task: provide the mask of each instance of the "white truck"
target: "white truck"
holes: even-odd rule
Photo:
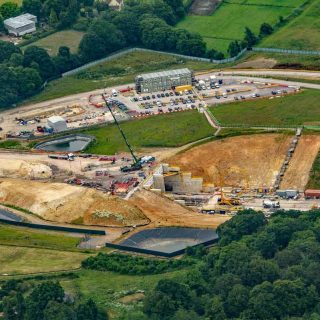
[[[118,91],[116,89],[112,89],[112,95],[113,97],[117,97],[118,95]]]
[[[279,201],[275,201],[268,199],[264,200],[263,201],[263,207],[266,208],[280,208],[280,203]]]

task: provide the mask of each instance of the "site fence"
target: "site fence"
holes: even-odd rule
[[[187,248],[186,248],[171,252],[165,252],[147,249],[134,247],[110,243],[107,242],[105,245],[107,247],[130,252],[134,252],[138,253],[151,255],[164,257],[168,258],[177,256],[185,253]],[[208,246],[214,244],[218,242],[218,239],[212,239],[192,247],[201,246],[199,245]]]
[[[260,52],[279,53],[292,54],[301,55],[320,55],[320,51],[316,51],[300,50],[281,49],[275,48],[266,48],[254,47],[253,46],[252,51],[256,52]]]
[[[141,48],[132,48],[123,50],[110,55],[106,57],[86,64],[82,66],[64,73],[63,72],[62,77],[69,76],[94,66],[111,60],[120,57],[129,53],[138,52],[147,52],[154,53],[171,55],[177,57],[190,60],[206,62],[216,64],[223,64],[233,62],[240,58],[247,50],[246,48],[241,51],[237,56],[231,58],[227,58],[222,60],[215,60],[207,58],[198,57],[178,54],[169,52],[159,51],[149,49]]]
[[[70,227],[57,226],[53,225],[36,224],[24,222],[14,221],[4,219],[0,219],[0,223],[1,223],[18,226],[31,228],[38,229],[51,230],[56,231],[60,231],[72,233],[80,233],[96,235],[104,235],[106,234],[104,230],[86,229]]]

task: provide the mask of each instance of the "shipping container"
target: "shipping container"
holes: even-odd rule
[[[315,199],[319,199],[320,197],[320,190],[311,189],[307,189],[306,191],[305,189],[304,195],[305,193],[305,198],[307,199],[311,199],[311,198]]]

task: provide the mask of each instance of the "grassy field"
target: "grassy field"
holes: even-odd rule
[[[213,135],[213,129],[208,123],[204,116],[196,111],[190,111],[186,112],[174,113],[151,117],[144,119],[125,122],[121,124],[122,129],[129,138],[130,144],[136,149],[147,147],[172,147],[179,146]],[[100,128],[82,131],[86,133],[96,136],[97,141],[88,147],[85,152],[101,154],[111,154],[122,151],[127,151],[127,148],[116,126],[112,125]]]
[[[175,57],[169,54],[161,54],[142,52],[128,54],[120,58],[97,65],[75,75],[63,78],[50,82],[44,91],[28,100],[27,102],[38,102],[46,100],[97,89],[115,85],[133,83],[136,75],[143,72],[150,72],[160,70],[180,68],[186,67],[195,70],[207,70],[214,66],[210,63],[188,60]]]
[[[15,3],[20,6],[21,6],[22,2],[22,0],[9,0],[11,1],[7,0],[0,0],[0,5],[1,5],[6,2],[11,2]]]
[[[262,23],[266,22],[273,25],[277,22],[280,16],[286,17],[291,14],[293,10],[304,2],[303,0],[283,0],[279,1],[275,0],[270,1],[264,0],[236,0],[234,1],[225,1],[211,16],[200,16],[190,15],[186,17],[178,23],[177,27],[201,34],[206,42],[209,48],[214,48],[226,53],[229,43],[233,40],[242,40],[244,36],[244,31],[245,27],[249,27],[257,34]]]
[[[57,32],[52,34],[33,43],[27,46],[21,48],[24,49],[28,47],[28,46],[32,46],[34,45],[46,49],[49,54],[52,55],[56,55],[60,46],[67,46],[71,49],[69,50],[73,53],[76,53],[80,42],[85,32],[81,32],[73,30],[65,30],[63,31]]]
[[[211,107],[210,109],[216,118],[223,124],[235,124],[258,125],[295,125],[320,123],[320,110],[319,106],[320,92],[319,90],[305,90],[301,93],[280,98],[252,100],[244,102],[240,102]]]
[[[7,273],[11,275],[16,274],[23,274],[43,272],[66,270],[79,268],[81,264],[81,261],[88,257],[89,254],[78,252],[59,251],[55,250],[34,248],[21,247],[0,245],[0,266],[1,274]]]
[[[320,50],[320,23],[319,19],[320,13],[320,0],[312,0],[312,2],[298,17],[294,19],[278,31],[263,41],[259,46],[266,47],[273,47],[290,49],[303,50]]]
[[[4,224],[0,224],[0,245],[5,245],[28,246],[37,248],[41,248],[63,250],[76,250],[76,247],[79,241],[79,237],[70,237],[66,236],[61,233],[55,233],[47,231],[44,232],[36,231],[32,229],[9,226]]]
[[[134,301],[129,304],[125,304],[120,302],[121,297],[137,291],[137,290],[148,291],[152,289],[159,280],[177,277],[185,271],[183,270],[156,275],[138,276],[134,276],[122,275],[110,272],[103,272],[87,270],[78,271],[79,278],[70,280],[68,279],[60,282],[67,292],[85,299],[92,298],[101,309],[108,310],[111,319],[120,319],[121,314],[127,311],[137,310],[141,309],[141,302],[140,304]]]
[[[306,189],[320,189],[320,153],[319,153],[313,164],[313,165],[309,179]]]

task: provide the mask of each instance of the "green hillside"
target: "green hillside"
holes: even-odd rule
[[[274,34],[264,40],[259,46],[266,47],[278,47],[287,49],[308,50],[320,50],[320,0],[314,0],[300,15],[278,31]]]
[[[234,40],[243,40],[245,27],[248,27],[258,34],[261,24],[265,22],[273,25],[278,22],[280,16],[285,17],[289,16],[292,12],[304,2],[303,0],[234,0],[231,1],[224,1],[222,5],[210,16],[201,16],[189,15],[178,23],[177,27],[186,29],[193,32],[197,32],[203,36],[209,48],[214,48],[222,51],[226,53],[229,43]]]

